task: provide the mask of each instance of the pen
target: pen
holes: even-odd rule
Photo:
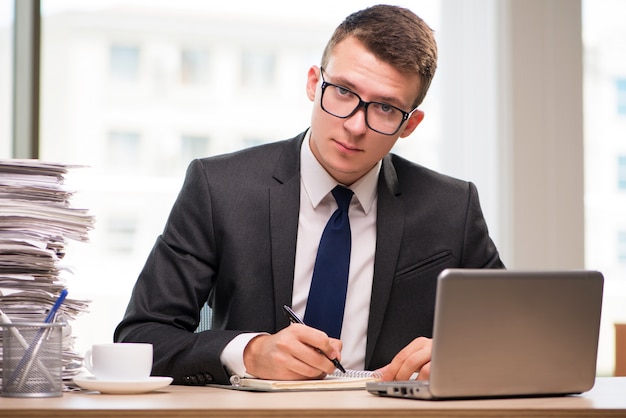
[[[291,323],[305,324],[293,311],[289,306],[283,304],[283,311]],[[338,369],[343,373],[346,373],[346,371],[339,361],[336,359],[332,359],[328,358],[335,366]],[[320,349],[316,348],[319,353],[324,354]]]
[[[64,301],[68,293],[68,289],[62,289],[61,293],[60,294],[55,302],[53,306],[50,310],[44,321],[46,323],[52,323],[59,308]]]

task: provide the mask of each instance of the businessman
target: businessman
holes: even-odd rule
[[[166,225],[137,280],[125,316],[114,333],[115,342],[151,342],[154,346],[153,375],[171,375],[178,384],[228,383],[231,374],[276,379],[312,379],[334,372],[336,359],[349,369],[382,370],[384,380],[405,380],[417,371],[420,379],[428,378],[437,275],[445,268],[504,268],[496,248],[490,238],[474,184],[440,174],[389,153],[396,141],[411,134],[425,117],[420,108],[436,69],[437,51],[432,30],[415,14],[404,8],[380,5],[353,13],[338,26],[323,52],[320,66],[314,65],[307,72],[306,93],[312,104],[311,126],[296,137],[226,155],[192,161]],[[194,334],[199,321],[199,311],[207,301],[214,313],[212,329]],[[289,305],[305,324],[290,324],[281,307]]]

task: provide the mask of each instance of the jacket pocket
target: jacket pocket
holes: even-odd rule
[[[394,283],[408,279],[444,264],[453,258],[452,251],[450,250],[444,250],[428,257],[397,272],[394,278]]]

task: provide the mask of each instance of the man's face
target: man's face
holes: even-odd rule
[[[321,76],[319,67],[314,66],[309,70],[306,89],[308,97],[314,102],[311,124],[311,149],[318,161],[338,182],[349,185],[358,180],[389,152],[399,137],[407,137],[417,126],[425,115],[420,111],[415,111],[394,135],[385,135],[369,129],[366,123],[364,109],[360,108],[356,113],[345,119],[336,117],[325,112],[320,105],[321,93]],[[359,41],[351,36],[336,45],[324,70],[324,81],[347,88],[357,94],[366,102],[375,101],[393,105],[409,113],[417,96],[420,81],[417,74],[409,74],[400,72],[388,64],[379,60]]]

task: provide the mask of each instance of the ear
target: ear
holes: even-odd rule
[[[421,122],[424,118],[424,112],[420,110],[415,110],[409,118],[401,132],[399,137],[404,138],[410,135]]]
[[[320,69],[316,66],[312,66],[309,70],[307,74],[306,93],[308,98],[312,101],[314,101],[318,82],[319,80]]]

